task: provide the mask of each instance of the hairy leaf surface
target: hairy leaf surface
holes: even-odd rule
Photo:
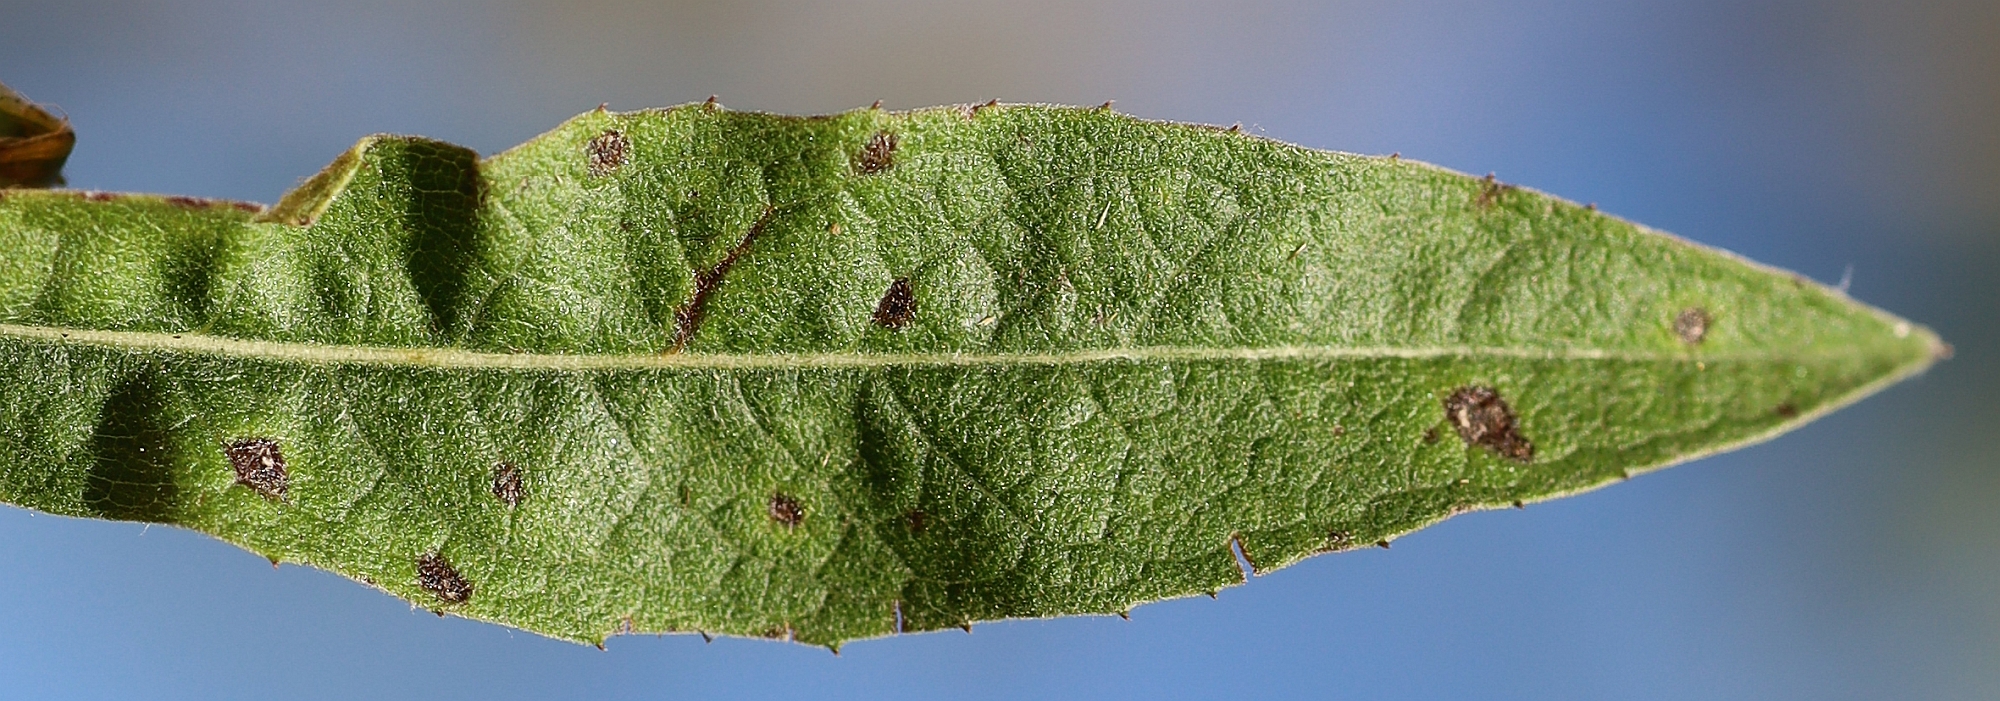
[[[272,207],[168,197],[69,192],[0,193],[0,500],[51,513],[185,525],[272,558],[334,570],[436,610],[585,642],[622,632],[680,631],[788,638],[818,644],[1004,618],[1111,612],[1242,583],[1235,548],[1261,573],[1321,552],[1374,545],[1454,514],[1577,493],[1635,473],[1767,438],[1924,368],[1945,348],[1933,334],[1816,284],[1541,194],[1408,161],[1309,150],[1227,130],[1141,121],[1102,110],[1006,105],[797,118],[693,106],[629,113],[589,112],[520,147],[485,159],[449,144],[409,137],[371,136]]]

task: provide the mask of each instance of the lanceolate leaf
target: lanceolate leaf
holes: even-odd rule
[[[1573,494],[1647,470],[1767,438],[1926,367],[1944,348],[1933,334],[1818,285],[1531,191],[1411,162],[1308,150],[1227,130],[1140,121],[1101,110],[1004,105],[795,119],[695,105],[657,111],[588,114],[493,158],[422,138],[371,136],[272,208],[167,197],[10,191],[0,211],[0,500],[54,513],[175,524],[207,532],[271,558],[335,570],[436,610],[587,642],[620,632],[680,631],[791,638],[816,644],[1012,617],[1110,612],[1241,583],[1234,547],[1260,572],[1327,551],[1371,546],[1460,512]]]

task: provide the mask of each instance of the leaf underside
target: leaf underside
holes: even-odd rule
[[[1242,583],[1234,547],[1261,573],[1325,551],[1367,547],[1461,512],[1560,496],[1771,436],[1927,367],[1943,347],[1933,334],[1821,286],[1528,190],[1408,161],[1315,151],[1221,129],[1140,121],[1104,110],[1005,105],[801,118],[726,111],[712,104],[628,113],[589,112],[518,148],[482,160],[466,149],[413,137],[370,136],[273,207],[159,196],[14,191],[0,201],[0,500],[52,513],[185,525],[278,560],[331,569],[436,610],[590,643],[618,633],[675,631],[786,638],[816,644],[1019,617],[1111,612]]]

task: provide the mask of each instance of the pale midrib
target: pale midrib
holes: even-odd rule
[[[0,324],[0,336],[137,351],[160,351],[250,359],[338,365],[384,365],[435,368],[549,370],[684,369],[881,368],[885,367],[1062,365],[1114,361],[1219,361],[1472,358],[1654,362],[1782,361],[1857,355],[1856,348],[1837,353],[1740,352],[1736,353],[1656,352],[1580,348],[1438,347],[1341,347],[1313,346],[1229,347],[1152,346],[1043,353],[699,353],[593,355],[483,352],[444,348],[409,348],[257,341],[203,335],[81,329]]]

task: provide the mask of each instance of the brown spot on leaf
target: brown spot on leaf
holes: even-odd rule
[[[510,507],[517,506],[525,496],[525,486],[520,468],[513,463],[504,461],[496,464],[493,472],[491,488],[494,496]]]
[[[730,269],[749,249],[775,215],[777,209],[767,205],[759,219],[747,230],[743,238],[725,254],[723,259],[706,271],[696,271],[693,295],[688,303],[676,310],[675,346],[677,352],[685,349],[694,337],[704,319],[706,304]]]
[[[429,553],[419,557],[417,563],[418,584],[424,589],[430,592],[441,601],[450,604],[458,604],[469,600],[473,592],[473,585],[438,553]]]
[[[802,523],[806,515],[802,505],[794,497],[781,493],[774,493],[771,497],[768,504],[767,513],[772,520],[789,528],[794,528]]]
[[[1712,320],[1706,311],[1699,307],[1689,307],[1678,314],[1673,323],[1674,332],[1684,342],[1690,345],[1699,345],[1704,341]]]
[[[885,171],[894,165],[894,154],[900,142],[895,134],[885,131],[878,131],[865,142],[862,149],[853,157],[853,166],[856,172],[865,175],[872,175]]]
[[[277,440],[269,438],[249,438],[234,441],[225,446],[224,451],[235,472],[235,483],[247,486],[268,500],[283,500],[287,494],[289,477],[285,460]]]
[[[1516,189],[1515,186],[1499,182],[1494,174],[1490,173],[1481,180],[1480,191],[1475,200],[1475,206],[1480,209],[1486,209],[1498,203],[1499,199],[1505,194]]]
[[[1789,401],[1778,405],[1774,410],[1776,414],[1783,418],[1789,419],[1796,418],[1799,414],[1797,407]]]
[[[587,143],[587,162],[590,175],[600,177],[609,175],[627,163],[630,144],[626,136],[618,130],[607,130]]]
[[[1329,533],[1325,547],[1328,550],[1336,550],[1348,547],[1353,543],[1353,537],[1349,532],[1342,530],[1336,530]]]
[[[914,317],[916,302],[913,289],[907,277],[902,277],[894,280],[878,303],[872,318],[874,324],[886,328],[900,330],[908,325]]]
[[[928,523],[928,515],[921,510],[911,510],[904,515],[906,526],[912,534],[921,534],[927,529]]]
[[[108,202],[117,200],[119,197],[117,193],[98,191],[92,191],[84,193],[85,200],[96,202]]]
[[[1468,386],[1456,389],[1443,402],[1446,416],[1466,443],[1487,448],[1506,458],[1521,462],[1528,462],[1533,454],[1532,443],[1518,431],[1517,419],[1513,411],[1493,388],[1480,386]]]
[[[266,207],[255,203],[238,201],[231,203],[231,206],[241,211],[256,214],[262,213]]]
[[[203,198],[184,196],[166,196],[163,201],[173,206],[185,209],[207,209],[217,204],[217,202]]]
[[[1436,444],[1440,439],[1439,433],[1437,427],[1433,426],[1424,432],[1422,439],[1425,444]]]

